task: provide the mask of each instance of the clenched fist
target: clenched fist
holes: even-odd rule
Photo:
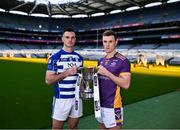
[[[67,69],[65,72],[67,76],[75,75],[77,72],[77,67],[75,66],[72,67]]]
[[[110,73],[104,66],[100,65],[99,67],[98,65],[98,72],[96,72],[100,74],[108,77],[109,73]]]

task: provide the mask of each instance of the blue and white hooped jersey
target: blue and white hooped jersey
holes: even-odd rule
[[[69,68],[75,66],[79,67],[82,66],[83,62],[83,57],[77,53],[73,51],[74,52],[67,52],[62,49],[60,51],[50,57],[48,63],[48,68],[47,70],[49,70],[53,71],[57,74],[59,74],[63,72]],[[77,74],[75,75],[66,77],[66,78],[59,82],[55,83],[54,90],[54,96],[57,98],[63,98],[65,99],[70,98],[74,98],[75,96],[75,86],[77,78]]]

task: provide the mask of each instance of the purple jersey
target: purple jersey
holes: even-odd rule
[[[121,87],[114,83],[112,80],[105,76],[101,75],[99,75],[99,83],[100,95],[100,99],[101,107],[113,108],[117,108],[122,107],[122,100],[120,92],[120,89]],[[103,66],[109,71],[116,76],[122,75],[124,73],[130,73],[130,63],[128,59],[119,53],[118,52],[111,58],[105,58],[105,57],[100,59],[98,63],[98,64]]]

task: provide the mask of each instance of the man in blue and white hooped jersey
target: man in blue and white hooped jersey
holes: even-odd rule
[[[76,37],[75,32],[72,28],[67,28],[63,33],[62,40],[64,44],[63,48],[58,52],[50,57],[48,61],[48,66],[46,74],[46,81],[47,85],[54,84],[54,96],[52,114],[52,128],[55,129],[62,129],[65,121],[68,119],[68,125],[69,129],[76,129],[79,121],[79,117],[83,116],[82,115],[82,101],[83,100],[79,99],[80,104],[79,106],[79,110],[78,114],[75,110],[75,91],[77,76],[77,68],[82,66],[83,64],[83,60],[82,56],[75,52],[73,50],[76,41]]]

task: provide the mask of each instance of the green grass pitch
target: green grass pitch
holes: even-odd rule
[[[44,81],[45,73],[47,66],[46,64],[35,63],[31,63],[12,61],[8,61],[0,60],[0,129],[8,129],[12,128],[21,129],[19,128],[28,129],[50,128],[51,124],[51,105],[53,93],[53,86],[47,86]],[[156,96],[175,90],[180,89],[179,78],[180,77],[164,76],[151,75],[132,73],[132,82],[130,88],[127,90],[123,90],[122,93],[124,100],[125,105]],[[92,100],[87,100],[89,101],[84,101],[84,115],[88,115],[93,113],[93,104]]]

